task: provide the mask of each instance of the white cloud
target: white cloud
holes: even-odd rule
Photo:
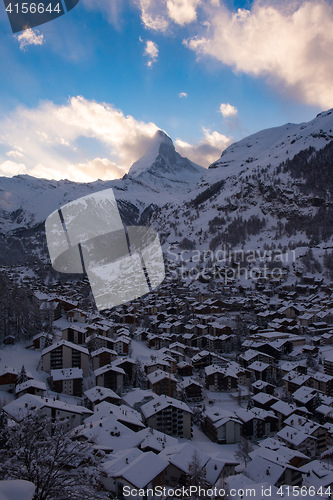
[[[14,176],[20,174],[26,173],[26,166],[22,163],[18,163],[8,160],[7,160],[2,163],[0,163],[0,169],[1,175],[6,176]]]
[[[333,89],[332,85],[333,75],[333,5],[326,0],[300,0],[291,4],[281,3],[270,4],[266,1],[256,0],[250,10],[240,9],[235,13],[230,12],[225,6],[206,8],[206,14],[210,25],[203,36],[198,35],[183,42],[200,56],[211,56],[241,72],[258,77],[266,78],[267,83],[275,85],[281,92],[286,91],[306,103],[327,108],[333,106]]]
[[[163,0],[139,0],[139,7],[141,11],[141,18],[142,22],[147,29],[150,29],[155,31],[166,32],[168,28],[169,24],[169,20],[167,18],[167,13],[165,5]]]
[[[196,144],[192,145],[179,139],[175,141],[176,150],[183,156],[187,157],[194,162],[207,168],[212,163],[220,157],[223,150],[230,145],[233,141],[232,139],[215,131],[211,132],[211,131],[203,127],[204,137]]]
[[[177,95],[181,98],[185,97],[183,98],[185,98],[189,95],[188,94],[184,92],[182,92]]]
[[[202,2],[202,0],[138,0],[138,4],[141,11],[141,19],[145,27],[148,29],[161,32],[166,32],[170,30],[170,26],[172,23],[183,26],[196,21],[197,17],[197,8]]]
[[[200,2],[200,0],[167,0],[167,8],[169,17],[176,23],[182,26],[186,24],[190,23],[196,20],[197,16],[196,12],[196,8]]]
[[[24,157],[24,154],[21,152],[17,150],[12,150],[7,152],[6,151],[6,155],[11,157],[18,158]]]
[[[144,52],[144,56],[147,56],[148,58],[147,66],[151,68],[153,63],[157,61],[159,51],[156,43],[150,40],[149,39],[146,43],[145,51]]]
[[[236,117],[237,116],[238,112],[237,108],[233,106],[228,103],[221,103],[220,107],[220,111],[224,118]]]
[[[18,35],[14,35],[17,40],[19,41],[20,47],[21,50],[25,51],[27,46],[32,45],[42,45],[44,42],[44,38],[43,34],[39,34],[39,30],[36,30],[28,29]]]
[[[20,107],[0,122],[0,141],[1,149],[13,151],[24,151],[24,163],[16,163],[0,157],[0,163],[3,174],[9,176],[21,173],[28,173],[35,176],[59,179],[64,178],[83,181],[121,177],[137,159],[143,155],[152,142],[153,137],[158,128],[154,123],[138,121],[130,115],[126,116],[120,111],[107,104],[87,100],[82,97],[73,97],[64,105],[58,106],[51,102],[42,102],[37,108],[31,109]]]

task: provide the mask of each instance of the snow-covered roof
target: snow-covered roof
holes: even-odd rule
[[[144,390],[137,388],[134,389],[123,396],[123,400],[131,407],[134,407],[135,404],[138,403],[142,402],[144,399],[149,398],[154,399],[159,398],[157,394],[150,390]]]
[[[295,429],[294,427],[286,426],[277,433],[277,437],[278,437],[289,443],[297,446],[304,442],[305,440],[309,439],[313,440],[317,440],[318,439],[312,436],[311,436],[304,431],[302,430]]]
[[[187,404],[183,402],[178,400],[164,395],[161,395],[156,398],[143,405],[141,408],[141,410],[145,418],[148,418],[152,416],[170,406],[174,407],[189,413],[192,413],[192,411]]]
[[[109,349],[105,347],[102,347],[92,352],[91,353],[91,357],[99,356],[100,355],[106,353],[107,353],[118,356],[117,355],[117,352],[113,350]]]
[[[145,487],[158,476],[161,472],[165,470],[169,464],[168,461],[150,451],[151,452],[143,453],[117,473],[115,477],[119,477],[123,478],[137,488],[140,489]]]
[[[115,392],[108,388],[97,386],[96,386],[84,392],[84,394],[91,402],[100,401],[109,397],[113,399],[121,400],[119,399],[121,399]]]
[[[113,456],[102,465],[103,469],[109,477],[113,477],[120,471],[128,464],[132,463],[135,459],[143,453],[139,448],[133,448],[129,449],[121,450],[111,455]]]
[[[125,405],[120,405],[120,406],[104,401],[96,405],[94,409],[94,414],[87,418],[85,422],[93,422],[97,420],[107,419],[111,414],[119,421],[142,428],[146,427],[142,422],[142,418],[140,413],[133,409]]]
[[[90,442],[94,443],[95,447],[111,450],[115,452],[139,446],[143,439],[135,432],[117,420],[114,414],[110,414],[108,418],[97,419],[90,422],[84,421],[86,423],[76,428],[72,431],[72,438],[78,438],[83,437]]]
[[[248,477],[257,483],[267,481],[274,486],[284,472],[286,468],[286,464],[279,464],[275,462],[266,459],[260,456],[258,456],[253,458],[249,465],[246,467],[245,472]],[[296,469],[292,467],[293,470],[298,470]]]
[[[156,452],[160,452],[165,448],[169,446],[173,446],[178,444],[178,439],[174,437],[168,435],[151,428],[147,428],[140,430],[137,434],[141,435],[144,439],[140,445],[141,449],[150,448]]]
[[[210,456],[199,449],[188,443],[180,444],[174,446],[170,446],[161,451],[158,456],[166,460],[173,465],[185,473],[189,473],[189,464],[192,462],[194,453],[196,452],[198,456],[200,462],[200,466],[203,468],[206,464],[210,458]]]
[[[50,398],[43,398],[39,396],[29,394],[25,394],[16,400],[11,402],[3,407],[4,411],[9,415],[15,420],[19,421],[32,411],[46,407],[49,408],[71,413],[80,414],[82,415],[85,414],[91,415],[93,412],[82,406],[70,405],[62,401]]]
[[[150,373],[147,377],[150,383],[153,385],[159,382],[164,379],[169,379],[174,382],[177,382],[177,380],[174,375],[171,374],[162,370],[155,370],[154,372]]]
[[[96,377],[105,373],[109,371],[117,372],[117,373],[125,375],[125,371],[121,368],[114,366],[110,364],[107,364],[95,370],[94,373]]]
[[[70,342],[65,340],[60,340],[62,341],[57,342],[46,348],[42,350],[42,356],[61,346],[64,346],[72,349],[77,350],[84,354],[89,355],[89,350],[81,346]]]
[[[42,382],[35,380],[31,379],[33,380],[28,380],[16,386],[15,391],[16,395],[17,394],[29,388],[34,388],[40,390],[46,391],[47,389],[46,384],[43,382]]]

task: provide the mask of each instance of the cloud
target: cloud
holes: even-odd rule
[[[138,4],[141,11],[141,18],[142,22],[147,29],[162,32],[166,32],[170,31],[170,25],[175,24],[180,26],[184,26],[197,20],[197,8],[202,2],[202,0],[138,0]]]
[[[162,32],[167,32],[169,25],[169,21],[167,18],[167,12],[163,0],[139,0],[139,7],[141,11],[141,18],[142,22],[146,28],[152,30]]]
[[[0,171],[3,176],[11,176],[9,177],[16,175],[26,173],[26,168],[25,164],[21,163],[17,163],[9,160],[7,160],[2,163],[0,163]]]
[[[159,51],[156,43],[150,40],[146,41],[146,46],[144,52],[144,56],[147,56],[149,60],[148,59],[147,65],[150,69],[151,68],[153,63],[157,61]]]
[[[181,98],[185,97],[183,98],[185,98],[189,95],[188,94],[184,92],[182,92],[177,95]]]
[[[233,106],[228,103],[227,104],[223,103],[221,103],[220,107],[220,111],[224,118],[236,117],[238,113],[238,112],[237,108]]]
[[[58,106],[51,102],[47,101],[32,109],[20,107],[0,121],[0,163],[3,175],[11,176],[20,173],[28,173],[35,176],[58,179],[63,178],[79,181],[91,181],[99,178],[103,179],[118,178],[128,171],[133,162],[143,155],[153,142],[153,137],[158,128],[154,123],[139,121],[130,115],[126,116],[119,110],[108,104],[90,101],[79,96],[70,98],[66,104]],[[24,163],[16,163],[10,160],[5,160],[6,155],[15,158],[17,150],[24,155]],[[1,158],[1,150],[5,156]]]
[[[176,23],[183,26],[196,20],[197,16],[196,12],[196,8],[200,2],[200,0],[167,0],[167,8],[169,17]]]
[[[24,154],[21,152],[17,150],[13,150],[6,152],[6,155],[9,156],[16,158],[19,158],[24,157]]]
[[[192,145],[179,139],[175,140],[175,148],[181,155],[187,157],[194,162],[207,168],[212,163],[220,157],[223,150],[230,145],[233,141],[232,139],[215,131],[211,132],[211,131],[203,127],[204,137],[196,144]]]
[[[14,35],[14,37],[18,40],[20,45],[20,49],[24,51],[26,50],[27,46],[32,45],[42,45],[44,42],[44,38],[43,34],[39,34],[38,30],[27,29],[22,33],[18,35]]]
[[[233,68],[237,72],[243,72],[252,76],[265,78],[266,82],[308,104],[321,106],[325,108],[333,106],[333,68],[331,63],[333,58],[333,6],[325,0],[316,0],[310,1],[300,0],[289,5],[285,3],[272,3],[256,0],[250,10],[240,9],[234,14],[224,6],[206,8],[206,13],[209,23],[204,34],[197,35],[183,42],[199,56],[210,56]]]

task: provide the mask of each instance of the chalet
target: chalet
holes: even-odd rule
[[[165,360],[154,357],[154,359],[148,362],[144,365],[144,367],[146,374],[150,374],[157,370],[161,370],[168,371],[170,370],[170,363]]]
[[[96,385],[99,386],[108,388],[117,393],[123,388],[124,383],[124,379],[125,373],[123,369],[118,367],[113,366],[110,364],[101,367],[94,371],[95,376],[96,380]]]
[[[43,398],[36,395],[24,394],[23,396],[5,406],[3,409],[8,416],[18,422],[19,422],[32,412],[38,410],[44,415],[54,420],[64,421],[63,425],[66,430],[82,424],[85,419],[93,413],[90,410],[82,406],[70,405],[61,401],[51,398]]]
[[[177,370],[178,374],[182,377],[188,376],[192,376],[193,372],[193,368],[191,364],[190,363],[185,361],[181,361],[181,362],[177,364]]]
[[[257,394],[261,392],[268,394],[273,395],[275,390],[275,386],[267,382],[259,380],[255,381],[257,382],[252,383],[252,387],[254,394]]]
[[[204,414],[203,429],[205,433],[211,440],[220,444],[233,444],[241,441],[243,423],[232,413],[226,410],[214,407],[205,410]]]
[[[245,470],[246,477],[255,483],[260,484],[267,484],[272,485],[278,488],[283,485],[298,486],[299,488],[302,484],[302,472],[297,468],[269,457],[255,456]],[[256,487],[256,484],[252,485]]]
[[[54,392],[63,393],[68,395],[80,397],[82,396],[82,392],[83,374],[82,369],[78,368],[64,368],[62,369],[57,369],[51,370],[51,387]]]
[[[89,367],[88,363],[89,353],[87,349],[81,346],[72,343],[65,340],[62,340],[46,348],[42,352],[42,357],[43,371],[49,373],[53,370],[67,368],[81,368],[85,378],[89,375]]]
[[[9,367],[5,366],[5,367],[0,373],[0,389],[4,391],[13,391],[15,387],[18,376],[18,371],[14,368]]]
[[[176,445],[165,447],[159,454],[158,456],[168,461],[169,465],[165,472],[165,484],[168,486],[181,486],[188,485],[191,477],[190,465],[194,452],[196,451],[200,465],[199,472],[201,469],[204,475],[205,471],[205,467],[210,458],[210,456],[199,449],[194,447],[191,443],[184,443]]]
[[[45,396],[47,391],[46,384],[43,382],[31,379],[17,385],[15,389],[16,396],[19,397],[23,396],[25,394],[29,394],[36,395],[41,397]]]
[[[123,358],[114,360],[111,364],[112,366],[122,368],[130,381],[132,380],[136,370],[137,364],[135,360],[130,358]]]
[[[301,452],[310,457],[314,457],[316,455],[317,445],[317,438],[309,435],[303,430],[299,430],[293,427],[287,425],[277,433],[277,437],[283,442],[290,448]]]
[[[118,354],[119,355],[127,355],[129,351],[130,341],[130,339],[124,335],[123,335],[114,340],[114,349]]]
[[[177,379],[173,375],[162,370],[157,370],[147,376],[148,380],[148,388],[149,388],[158,395],[166,395],[172,397],[176,395],[177,389]]]
[[[122,498],[128,496],[127,492],[134,490],[138,491],[143,490],[151,491],[144,497],[148,500],[155,498],[152,492],[157,486],[161,486],[165,484],[165,480],[164,473],[168,466],[168,462],[150,451],[145,453],[139,450],[125,450],[114,456],[115,458],[106,462],[103,466],[105,473],[103,476],[102,482],[106,490],[111,491],[118,498]]]
[[[117,359],[117,355],[116,351],[103,347],[101,348],[94,351],[90,353],[92,361],[93,369],[94,370],[95,370],[99,368],[108,364],[109,364],[113,363],[111,362]]]
[[[34,349],[43,349],[48,346],[52,344],[52,339],[53,341],[52,335],[51,335],[44,332],[33,336],[33,343]]]
[[[312,382],[311,386],[328,396],[333,396],[333,375],[329,375],[325,373],[316,372],[316,373],[311,375],[311,382]]]
[[[137,432],[145,427],[142,421],[142,415],[135,410],[130,408],[126,405],[116,405],[103,401],[96,405],[94,409],[94,415],[87,419],[87,423],[95,422],[96,420],[103,421],[111,415],[116,418],[118,422],[135,432]]]
[[[200,401],[203,399],[203,388],[201,384],[193,379],[189,378],[184,381],[179,383],[179,387],[180,391],[185,393],[186,395],[186,400],[191,402]]]
[[[86,399],[88,406],[91,410],[94,410],[95,406],[104,401],[114,404],[119,405],[121,400],[121,399],[115,392],[108,388],[96,386],[84,392],[84,395]]]
[[[87,321],[87,313],[80,309],[76,308],[68,311],[67,312],[67,321],[69,322],[73,322],[86,323]]]
[[[248,368],[253,374],[255,378],[255,380],[261,380],[266,381],[271,376],[272,372],[272,365],[258,361],[255,361],[248,366]]]
[[[167,396],[162,395],[141,406],[141,411],[147,426],[170,435],[182,437],[189,440],[192,436],[192,410],[183,402]]]
[[[288,392],[292,393],[296,391],[301,387],[303,386],[312,387],[313,385],[312,377],[309,375],[301,375],[298,373],[294,371],[290,371],[288,374],[283,377],[283,382],[284,380],[285,387]]]
[[[237,375],[234,370],[220,367],[215,365],[210,365],[205,368],[205,379],[206,389],[216,392],[223,392],[236,390],[238,386],[238,379]]]
[[[103,348],[107,348],[107,349],[116,351],[118,355],[118,350],[116,349],[116,345],[114,340],[109,338],[105,336],[94,333],[87,337],[86,339],[86,343],[89,348],[89,350],[94,351]]]
[[[62,330],[62,339],[76,344],[81,345],[86,343],[86,338],[88,337],[88,333],[86,328],[81,325],[83,324],[71,324],[71,326],[69,326]]]

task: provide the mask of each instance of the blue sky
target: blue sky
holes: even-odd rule
[[[289,2],[269,0],[251,2],[212,0],[80,0],[79,5],[66,15],[35,29],[12,35],[4,6],[0,6],[0,23],[2,76],[0,82],[0,174],[8,176],[25,173],[39,177],[64,178],[81,181],[120,177],[145,152],[158,128],[165,130],[170,136],[181,154],[206,167],[232,142],[264,128],[311,120],[318,112],[333,107],[332,77],[333,35],[333,11],[331,2],[318,0]]]

